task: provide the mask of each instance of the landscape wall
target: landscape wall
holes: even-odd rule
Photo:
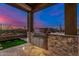
[[[48,50],[50,53],[50,55],[61,56],[70,56],[74,55],[72,56],[78,55],[78,54],[79,50],[78,52],[79,48],[78,50],[79,45],[78,47],[79,43],[78,36],[74,36],[66,35],[56,35],[52,34],[54,35],[50,35],[48,39]]]

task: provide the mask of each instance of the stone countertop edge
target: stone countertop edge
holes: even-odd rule
[[[51,36],[58,36],[69,37],[79,37],[78,35],[70,35],[60,34],[62,33],[58,34],[56,34],[52,33],[54,34],[49,34],[49,38]]]

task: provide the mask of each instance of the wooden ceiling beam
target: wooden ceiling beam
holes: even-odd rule
[[[32,9],[32,12],[36,12],[49,6],[51,6],[57,3],[41,3],[37,5]]]
[[[33,7],[30,6],[26,3],[7,3],[7,4],[17,8],[23,10],[23,11],[27,11],[28,13],[28,11],[35,12],[40,11],[40,10],[48,7],[56,4],[57,3],[40,3],[36,5]]]
[[[30,6],[24,3],[9,3],[7,4],[17,8],[22,10],[25,11],[31,11],[32,9]]]

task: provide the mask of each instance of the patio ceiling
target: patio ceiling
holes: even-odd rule
[[[48,7],[49,6],[55,5],[57,3],[7,3],[7,4],[20,9],[24,11],[28,11],[35,12]]]

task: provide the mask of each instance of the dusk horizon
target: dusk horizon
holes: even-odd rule
[[[38,12],[34,13],[34,27],[37,28],[44,28],[42,27],[48,28],[52,28],[56,27],[57,29],[61,24],[61,27],[65,28],[64,27],[64,5],[65,4],[61,3],[53,6],[51,6],[42,10]],[[14,7],[8,5],[4,3],[0,3],[0,24],[7,24],[19,26],[26,26],[27,28],[27,12],[21,10]],[[79,17],[77,17],[77,26],[79,29],[78,25],[79,25],[78,21],[79,23]],[[76,15],[79,16],[79,12],[77,11],[78,14]],[[79,7],[77,7],[78,10],[79,8]],[[77,5],[79,6],[79,4]]]

